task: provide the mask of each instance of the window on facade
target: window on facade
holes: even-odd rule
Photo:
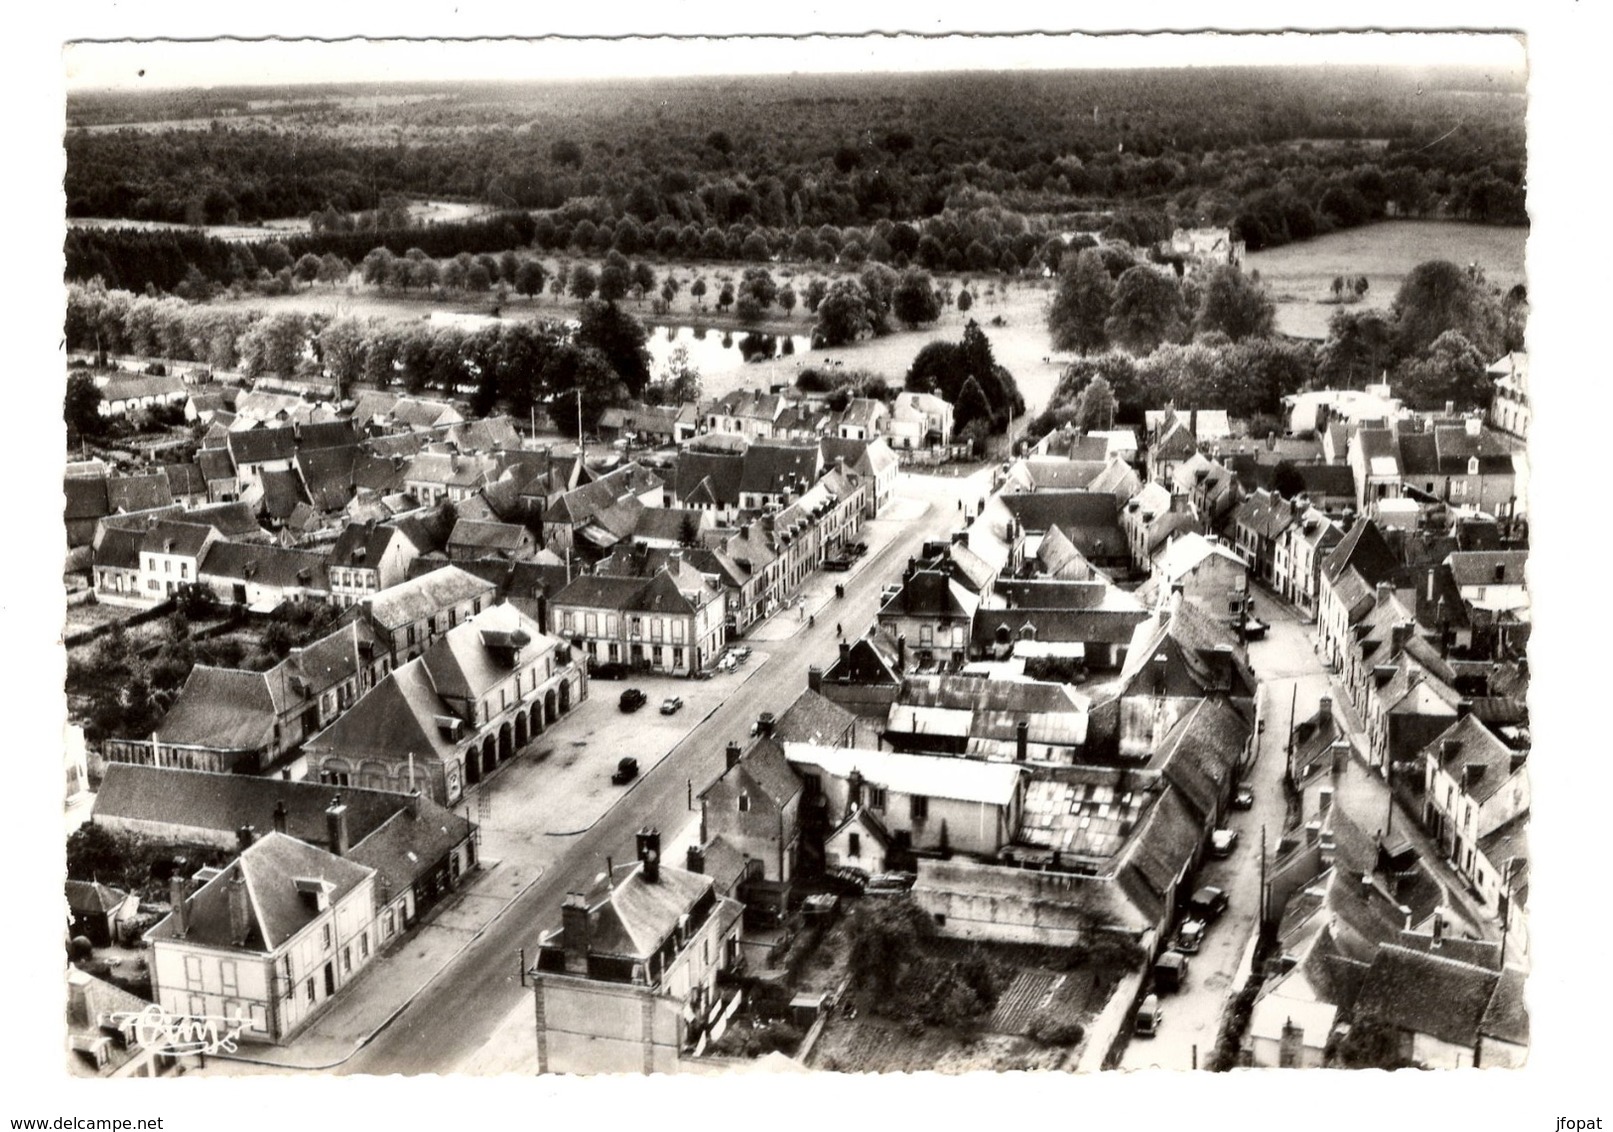
[[[384,918],[384,933],[386,938],[390,938],[395,933],[395,914],[393,910],[388,909]]]
[[[360,953],[361,959],[367,959],[369,956],[369,945],[367,932],[361,933],[360,944]]]
[[[740,812],[749,812],[751,807],[748,792],[741,792],[738,797],[738,808]]]
[[[344,947],[342,952],[343,968],[344,974],[350,974],[352,969],[352,947],[349,945]]]
[[[854,858],[860,857],[860,834],[856,832],[852,832],[848,834],[848,855]]]
[[[181,562],[179,571],[181,578],[188,578],[188,564]]]
[[[307,1002],[311,1004],[316,1002],[316,986],[314,978],[309,978],[305,985]]]
[[[887,800],[887,794],[885,788],[876,786],[870,786],[868,794],[868,804],[871,809],[882,811],[886,808]]]
[[[331,924],[327,922],[322,927],[322,938],[323,948],[328,951],[332,949],[333,945],[333,929]]]
[[[220,960],[220,977],[221,989],[224,994],[232,996],[236,995],[238,990],[237,963],[232,960]]]
[[[201,987],[202,982],[202,967],[200,958],[196,956],[185,956],[184,965],[185,978],[187,986]]]
[[[920,642],[921,646],[929,646],[933,645],[934,639],[934,628],[927,624],[920,627]]]
[[[597,614],[593,612],[588,612],[585,616],[585,634],[591,637],[597,635]]]
[[[171,560],[164,560],[163,565],[163,573],[171,573],[173,564]]]
[[[915,823],[922,823],[928,819],[928,797],[915,795],[910,798],[910,818]]]
[[[682,667],[684,663],[684,649],[681,647],[675,647],[673,650],[673,667],[678,668]]]

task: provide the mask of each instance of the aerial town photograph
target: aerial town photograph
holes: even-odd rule
[[[1269,36],[1263,50],[1037,40],[1000,67],[850,42],[718,44],[696,65],[645,66],[626,43],[201,43],[140,45],[81,42],[64,50],[62,447],[36,465],[63,493],[63,839],[32,852],[66,856],[57,969],[13,974],[59,987],[62,1075],[74,1078],[824,1074],[1284,1070],[1520,1070],[1531,1057],[1531,662],[1529,42],[1504,33]],[[572,49],[597,78],[550,66]]]

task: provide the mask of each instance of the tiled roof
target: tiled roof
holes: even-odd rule
[[[1492,997],[1498,976],[1495,972],[1430,953],[1425,953],[1392,944],[1380,947],[1357,997],[1354,1012],[1357,1018],[1373,1017],[1403,1030],[1427,1035],[1452,1044],[1472,1048],[1476,1045],[1481,1021]]]
[[[739,490],[744,493],[773,494],[783,493],[792,481],[798,491],[804,491],[818,479],[822,469],[822,455],[817,443],[790,443],[758,441],[746,449]]]
[[[198,575],[234,581],[248,581],[267,587],[322,591],[328,588],[327,559],[322,553],[270,544],[220,541],[212,544],[198,566]]]
[[[902,793],[1007,806],[1015,796],[1022,770],[1012,764],[851,748],[831,748],[799,743],[784,744],[785,755],[792,764],[813,764],[836,778],[847,778],[855,769],[866,782]]]
[[[393,670],[331,725],[304,745],[309,753],[326,753],[356,761],[371,757],[393,765],[407,753],[451,763],[457,758],[457,747],[443,736],[440,723],[455,716],[436,691],[421,658],[416,658]]]
[[[537,623],[509,603],[501,603],[484,610],[440,636],[430,645],[421,658],[438,695],[460,699],[476,700],[511,676],[512,666],[503,648],[526,638],[519,651],[529,656],[553,648],[556,643]]]
[[[511,552],[518,550],[531,536],[525,527],[512,524],[478,521],[460,518],[456,523],[448,540],[449,546],[465,549],[493,550]]]
[[[316,880],[324,883],[331,904],[335,904],[373,874],[373,869],[272,831],[254,843],[186,901],[187,931],[179,938],[173,915],[163,920],[147,934],[147,939],[182,939],[198,945],[263,952],[275,951],[322,914],[299,888],[298,881]],[[249,903],[248,929],[244,938],[235,938],[231,929],[228,888],[237,877],[244,879]]]
[[[158,472],[133,476],[113,476],[106,481],[106,491],[108,502],[112,510],[128,512],[152,509],[167,506],[173,503],[173,498],[167,477]]]
[[[279,705],[268,674],[196,664],[156,731],[160,743],[234,751],[258,751],[274,743]]]
[[[127,892],[97,882],[68,879],[65,883],[65,895],[70,910],[75,913],[102,914],[117,910],[129,898]]]
[[[186,557],[195,557],[205,549],[207,541],[213,532],[211,528],[177,521],[176,517],[168,517],[164,520],[148,527],[141,543],[141,553],[169,554]]]
[[[598,901],[590,900],[589,952],[646,960],[658,951],[680,922],[714,886],[713,878],[661,864],[656,883],[645,882],[642,873],[642,863],[617,868],[617,875]]]
[[[65,506],[64,519],[69,522],[99,519],[112,511],[108,497],[107,480],[102,477],[66,477],[64,481]]]
[[[490,595],[494,588],[491,584],[455,566],[450,565],[380,592],[368,601],[370,615],[377,624],[389,629],[401,627],[421,620],[462,602]]]
[[[772,736],[776,743],[799,742],[826,744],[837,741],[848,734],[855,724],[856,716],[839,705],[810,689],[805,689],[775,723]]]
[[[1391,579],[1398,567],[1398,560],[1378,526],[1368,519],[1356,522],[1322,563],[1322,573],[1330,580],[1336,579],[1348,569],[1354,568],[1369,585]]]
[[[697,489],[719,506],[737,507],[746,458],[741,454],[713,453],[687,449],[679,454],[672,473],[674,480],[674,495],[678,501],[692,501]]]

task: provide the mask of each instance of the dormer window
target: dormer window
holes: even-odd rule
[[[1479,459],[1475,456],[1468,459],[1468,475],[1477,475],[1479,471]]]

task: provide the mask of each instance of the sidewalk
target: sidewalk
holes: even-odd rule
[[[540,867],[484,861],[484,866],[469,883],[429,912],[424,922],[392,944],[338,996],[336,1003],[287,1046],[244,1047],[233,1055],[213,1055],[225,1074],[233,1074],[235,1062],[287,1070],[327,1070],[336,1068],[360,1050],[404,1010],[419,993],[507,910],[544,872]]]

